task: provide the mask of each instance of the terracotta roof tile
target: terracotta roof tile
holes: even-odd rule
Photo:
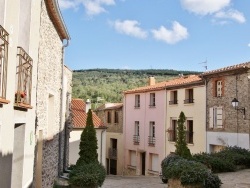
[[[202,80],[202,78],[200,76],[196,75],[190,75],[188,76],[184,76],[174,79],[171,80],[158,83],[157,83],[154,85],[146,86],[137,88],[130,90],[124,91],[125,94],[141,92],[153,91],[160,90],[167,88],[173,87],[175,86],[179,86],[192,83],[201,82]]]
[[[86,125],[87,118],[86,105],[84,101],[85,100],[79,99],[72,99],[71,104],[72,113],[73,117],[72,116],[73,124],[73,128],[84,128]],[[93,112],[92,113],[93,122],[95,127],[95,128],[99,128],[103,127],[103,123],[102,123],[100,118]]]
[[[205,72],[200,75],[204,76],[217,73],[230,71],[240,69],[250,68],[250,62],[247,62],[243,63],[230,66],[225,67],[218,69]]]

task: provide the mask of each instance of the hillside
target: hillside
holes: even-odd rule
[[[75,70],[73,73],[73,91],[72,98],[81,98],[85,100],[88,98],[91,99],[92,103],[96,103],[97,102],[101,103],[108,102],[122,102],[122,93],[123,91],[147,85],[148,77],[150,76],[154,76],[157,82],[165,81],[172,78],[177,76],[180,74],[186,75],[191,74],[199,74],[199,72],[183,71],[172,70],[164,69],[154,70],[156,69],[140,70],[133,70],[111,69],[90,69],[86,70]]]

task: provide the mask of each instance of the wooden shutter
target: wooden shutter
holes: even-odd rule
[[[213,128],[214,126],[214,108],[212,107],[210,108],[209,109],[209,128]]]
[[[223,127],[223,123],[222,118],[223,108],[221,107],[217,107],[216,114],[216,122],[217,128],[222,128]]]

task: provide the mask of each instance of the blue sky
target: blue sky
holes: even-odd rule
[[[58,0],[64,20],[66,24],[71,37],[70,45],[66,48],[65,62],[72,70],[98,68],[131,69],[168,69],[185,70],[204,71],[205,60],[209,71],[210,70],[250,61],[250,26],[249,22],[250,16],[250,0]]]

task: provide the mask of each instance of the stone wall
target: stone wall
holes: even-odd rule
[[[39,54],[38,69],[37,92],[37,131],[42,130],[43,132],[43,140],[42,163],[42,188],[49,188],[53,187],[54,181],[58,174],[59,135],[60,121],[61,98],[62,80],[62,42],[59,37],[57,32],[48,15],[45,3],[42,0],[41,9],[40,41]],[[49,95],[54,95],[54,111],[53,128],[49,127],[48,122],[48,101]],[[48,134],[51,130],[54,134],[53,138],[48,138]]]
[[[233,72],[229,73],[222,73],[219,75],[213,75],[212,79],[211,77],[207,79],[207,118],[207,127],[208,131],[232,132],[237,133],[235,132],[242,133],[249,133],[249,118],[249,106],[250,102],[249,83],[250,83],[248,78],[249,72]],[[217,129],[209,129],[209,107],[222,106],[223,108],[223,128]],[[224,82],[222,92],[222,97],[218,97],[214,96],[215,81],[219,79]],[[239,102],[240,100],[239,107],[246,107],[246,118],[244,119],[241,112],[234,109],[231,102],[236,96]],[[236,92],[236,86],[237,88],[237,95]]]

